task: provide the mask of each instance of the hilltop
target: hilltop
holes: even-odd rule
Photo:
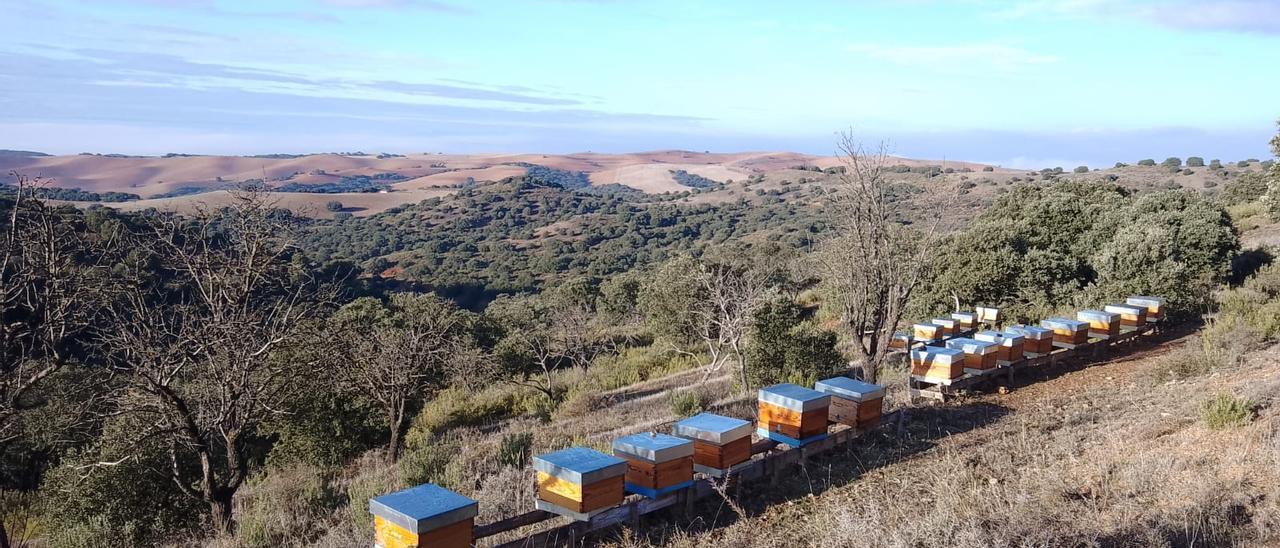
[[[625,188],[647,195],[677,195],[692,203],[721,203],[735,201],[744,195],[783,190],[796,183],[829,188],[842,165],[840,158],[787,152],[712,153],[671,150],[620,154],[375,154],[359,152],[296,155],[220,156],[173,154],[160,157],[90,154],[55,156],[18,151],[0,154],[0,172],[45,177],[52,187],[83,191],[54,197],[82,204],[98,202],[125,210],[153,208],[183,212],[226,204],[228,197],[222,190],[246,183],[260,183],[278,191],[278,204],[306,216],[327,218],[339,213],[327,206],[340,201],[343,210],[357,216],[372,215],[398,206],[453,194],[457,190],[523,176],[549,181],[573,189]],[[969,162],[892,158],[893,178],[915,184],[943,174],[962,183],[974,197],[986,202],[1003,187],[1040,180],[1104,180],[1137,189],[1187,188],[1210,193],[1242,173],[1262,171],[1261,162],[1216,164],[1212,166],[1127,165],[1083,172],[1052,167],[1041,170],[1012,169]]]

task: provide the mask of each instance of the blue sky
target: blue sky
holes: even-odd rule
[[[398,152],[617,152],[676,148],[713,151],[786,150],[823,154],[832,152],[836,132],[851,129],[863,140],[889,140],[900,155],[982,161],[1020,167],[1104,165],[1150,157],[1197,155],[1228,160],[1264,156],[1279,114],[1280,0],[799,1],[447,0],[6,0],[6,40],[0,43],[0,148],[152,154],[171,152],[237,154],[355,150]]]

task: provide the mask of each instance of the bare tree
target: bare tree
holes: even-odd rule
[[[469,316],[450,302],[433,294],[393,294],[386,304],[371,298],[363,298],[343,307],[332,319],[340,332],[337,355],[343,360],[335,368],[351,388],[376,403],[384,413],[389,434],[387,454],[389,461],[395,462],[400,454],[407,410],[414,404],[430,398],[444,386],[457,367],[467,365],[472,357]]]
[[[758,267],[699,261],[686,257],[669,261],[655,273],[641,295],[641,305],[649,319],[650,327],[666,339],[674,351],[697,358],[705,356],[703,382],[729,362],[736,363],[743,388],[748,387],[744,346],[750,331],[754,314],[774,290],[770,273]]]
[[[191,219],[162,215],[132,241],[137,249],[151,255],[153,271],[139,274],[123,302],[111,309],[114,321],[99,333],[110,353],[111,363],[124,383],[116,399],[117,413],[128,414],[143,426],[120,444],[126,447],[158,442],[168,447],[171,467],[168,473],[181,492],[208,505],[214,527],[219,533],[232,530],[232,498],[249,474],[248,452],[259,425],[268,417],[287,411],[280,406],[294,376],[308,374],[320,361],[319,353],[302,346],[304,335],[332,295],[291,265],[290,217],[276,209],[264,190],[246,190],[232,193],[233,205],[218,211],[198,213]]]
[[[819,277],[840,312],[841,321],[853,341],[864,379],[873,382],[885,357],[894,331],[901,322],[905,307],[929,268],[929,253],[937,240],[947,184],[945,180],[929,181],[921,190],[888,179],[890,155],[884,142],[869,150],[848,134],[843,134],[839,144],[844,169],[839,178],[839,188],[829,205],[836,234],[814,255]],[[906,213],[912,213],[917,222],[907,222]]]

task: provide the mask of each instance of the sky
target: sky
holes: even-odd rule
[[[4,0],[6,39],[0,42],[0,148],[48,152],[257,154],[344,151],[387,152],[620,152],[653,150],[833,152],[838,133],[847,131],[866,142],[887,141],[896,154],[919,158],[980,161],[1011,167],[1106,166],[1151,157],[1264,158],[1280,112],[1280,0],[759,0],[256,0]]]

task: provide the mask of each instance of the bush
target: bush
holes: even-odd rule
[[[1169,157],[1160,164],[1167,167],[1181,167],[1183,162],[1180,158],[1176,157]]]
[[[1082,166],[1077,166],[1073,171],[1078,174],[1084,173],[1088,173],[1090,171],[1088,167],[1086,166],[1080,165]]]
[[[992,166],[984,166],[981,171],[988,172],[992,172],[994,171],[994,167]]]
[[[1242,160],[1237,162],[1237,167],[1244,168],[1248,167],[1250,165],[1249,161],[1245,160]]]
[[[1201,410],[1201,415],[1207,427],[1213,430],[1218,430],[1243,426],[1252,421],[1255,413],[1256,405],[1251,399],[1237,398],[1229,394],[1222,393],[1218,395],[1204,404]]]
[[[1138,162],[1139,167],[1140,166],[1155,166],[1156,164],[1155,160],[1153,159],[1143,159]]]
[[[672,412],[679,417],[688,417],[702,412],[710,402],[708,397],[698,389],[686,389],[672,392],[670,398]]]
[[[1194,171],[1188,168],[1189,169],[1183,169],[1181,172],[1182,175],[1190,175],[1194,174]]]
[[[1121,162],[1116,162],[1114,166],[1116,168],[1121,168],[1126,167],[1129,165],[1128,164]]]
[[[500,443],[498,454],[498,461],[501,466],[513,468],[521,468],[529,462],[532,450],[533,436],[532,432],[517,432],[504,435]]]
[[[244,496],[237,497],[235,515],[237,520],[235,534],[243,547],[273,547],[312,541],[323,529],[315,525],[324,520],[339,503],[339,498],[333,487],[329,474],[320,469],[306,465],[276,470],[253,477],[247,483]]]
[[[1212,159],[1209,164],[1209,168],[1217,170],[1222,168],[1221,160],[1217,159]]]
[[[326,209],[331,212],[337,212],[343,210],[344,206],[342,202],[334,200],[326,202]]]
[[[1203,158],[1194,156],[1187,158],[1186,163],[1187,167],[1204,167],[1205,163]]]

